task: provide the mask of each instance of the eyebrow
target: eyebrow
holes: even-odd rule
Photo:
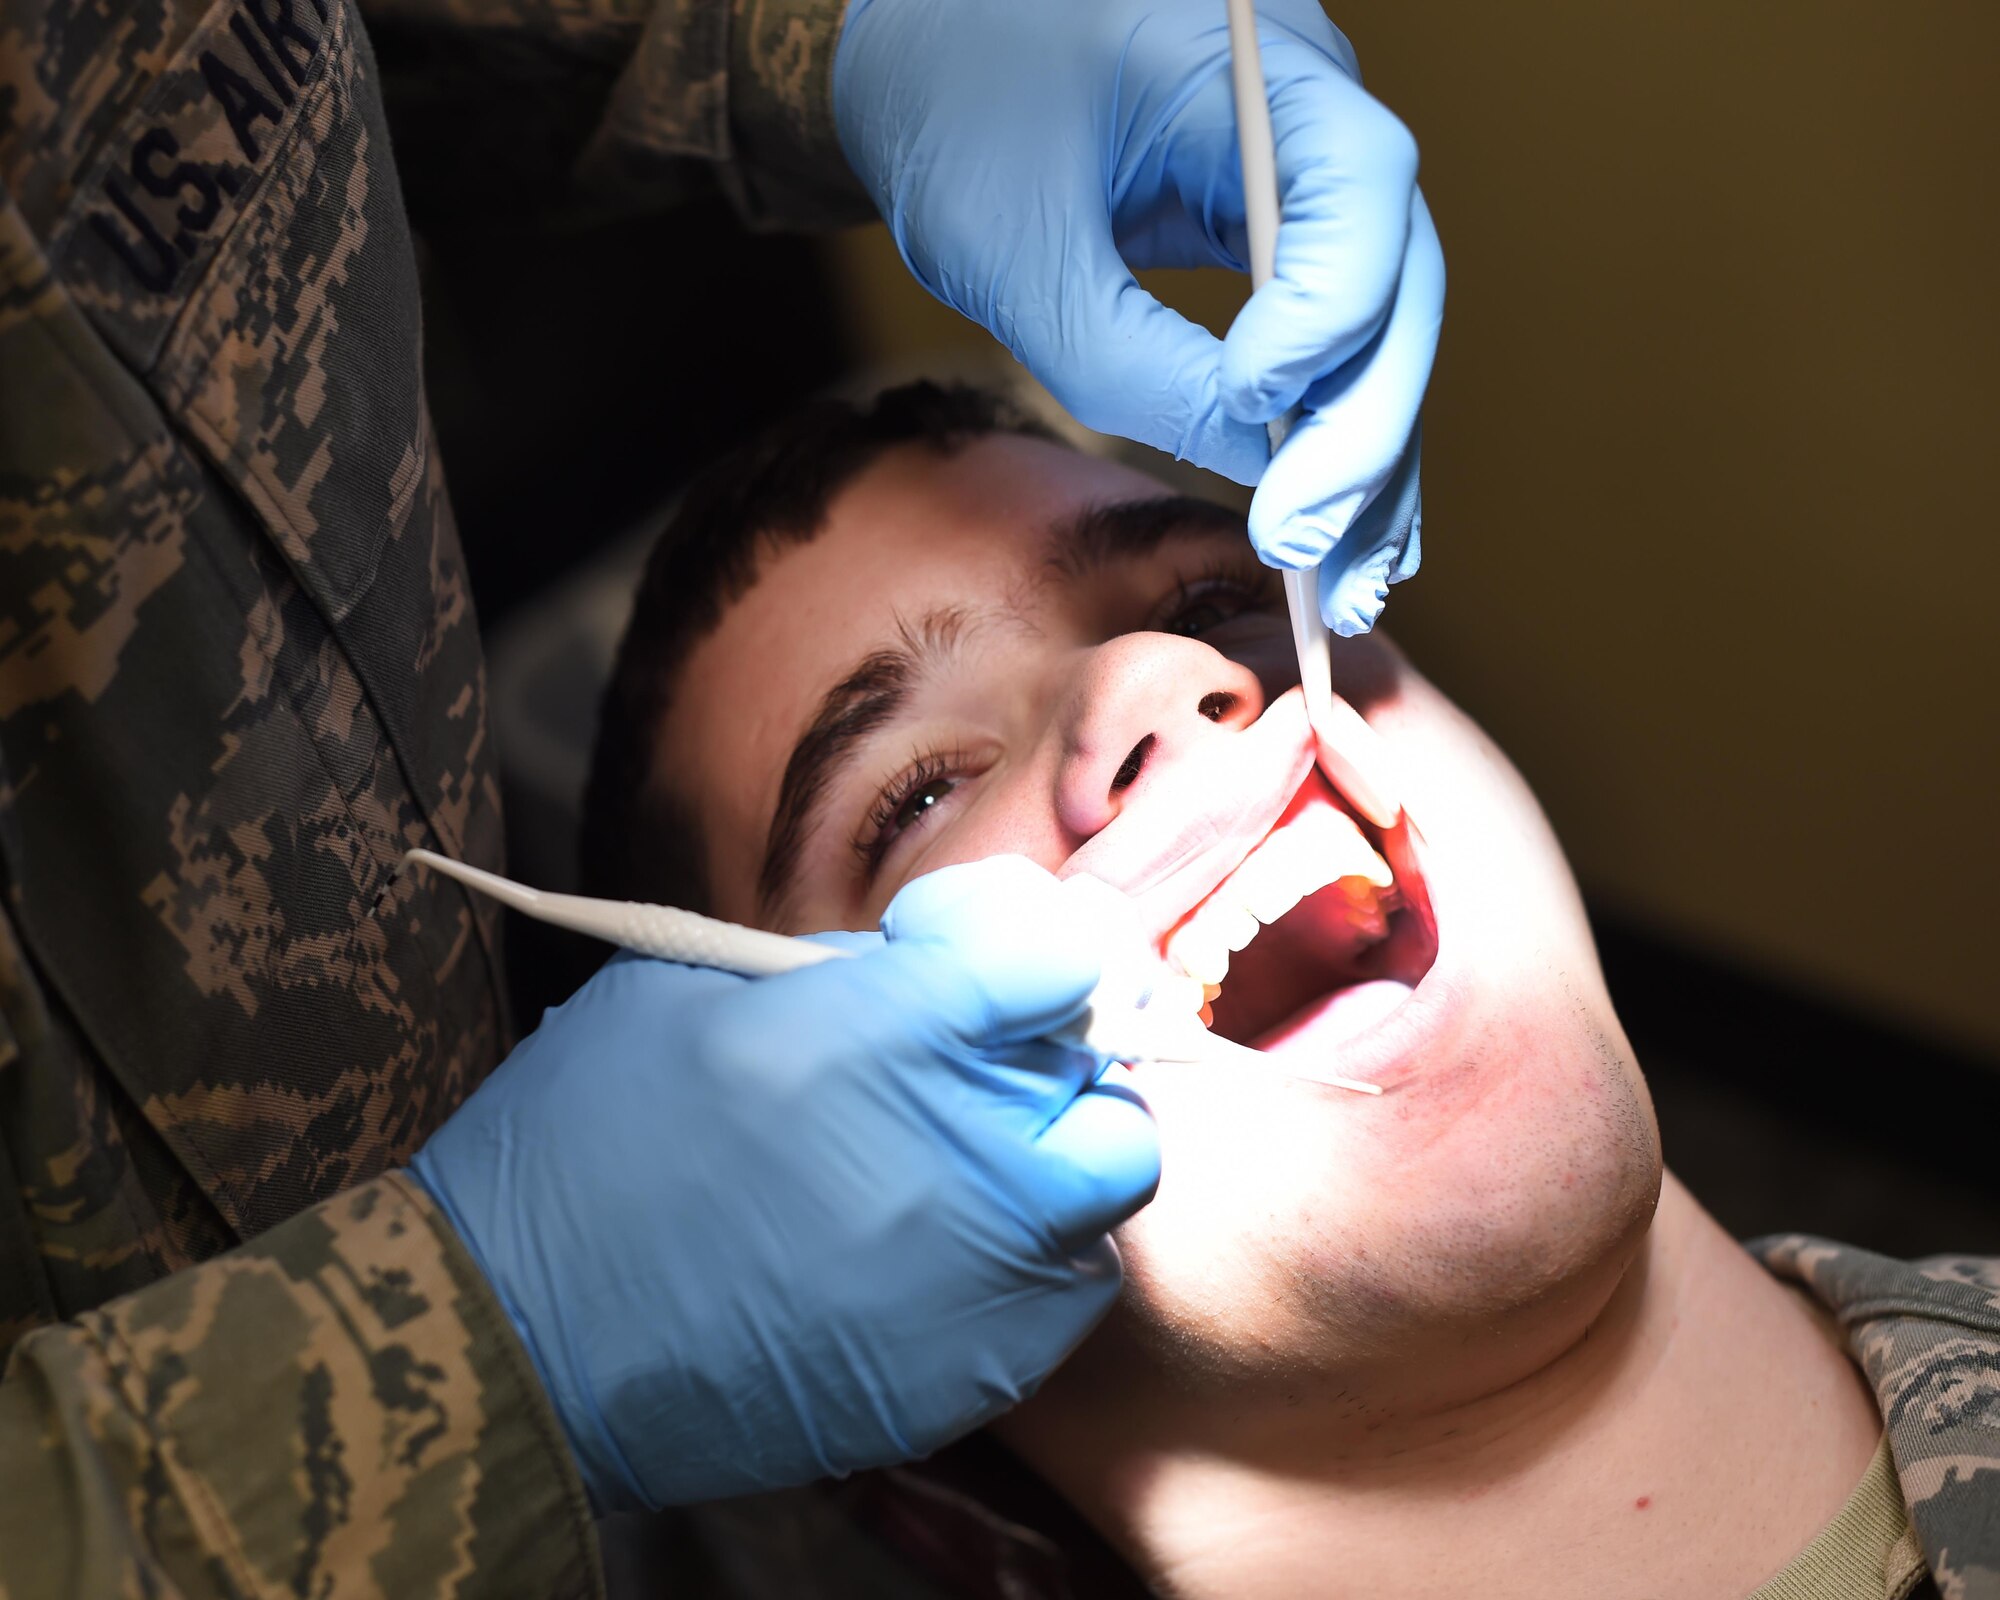
[[[1171,535],[1248,537],[1244,516],[1212,501],[1184,494],[1126,500],[1091,506],[1054,522],[1046,532],[1041,563],[1045,577],[1078,581],[1117,561],[1146,557]]]
[[[933,609],[914,623],[898,622],[898,644],[869,653],[823,696],[811,720],[788,757],[759,875],[758,896],[767,916],[779,913],[794,884],[800,857],[825,795],[853,762],[865,738],[898,716],[919,679],[955,654],[974,623],[974,612],[960,605]]]
[[[855,761],[865,740],[900,715],[920,679],[954,657],[976,622],[1017,608],[1004,602],[991,607],[941,606],[911,623],[898,622],[898,642],[863,656],[823,697],[787,760],[758,878],[759,904],[767,920],[782,918],[797,877],[800,860],[826,796]],[[1092,505],[1056,520],[1045,531],[1039,565],[1041,582],[1076,582],[1116,562],[1143,558],[1173,535],[1246,537],[1243,517],[1221,505],[1193,496],[1171,494]]]

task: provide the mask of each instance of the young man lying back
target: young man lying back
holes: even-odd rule
[[[1386,835],[1361,823],[1314,766],[1278,576],[1255,561],[1238,517],[1041,435],[988,396],[912,385],[862,409],[822,404],[714,469],[690,493],[649,569],[609,695],[591,796],[592,886],[786,931],[870,929],[901,884],[948,864],[1014,852],[1059,875],[1090,873],[1132,894],[1165,961],[1209,984],[1218,1033],[1383,1086],[1379,1099],[1246,1070],[1160,1065],[1129,1074],[1159,1121],[1165,1168],[1157,1199],[1118,1233],[1127,1286],[1112,1318],[995,1434],[1100,1533],[1152,1591],[1173,1596],[1837,1596],[1880,1600],[1913,1592],[2000,1595],[2000,1273],[1991,1262],[1943,1259],[1916,1268],[1801,1238],[1744,1251],[1663,1168],[1648,1088],[1605,991],[1578,893],[1543,815],[1507,759],[1380,636],[1336,645],[1336,685],[1381,735],[1411,825]]]

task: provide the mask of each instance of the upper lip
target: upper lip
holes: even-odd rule
[[[1207,767],[1195,809],[1166,831],[1149,828],[1142,814],[1101,830],[1065,863],[1059,876],[1089,873],[1124,891],[1137,906],[1142,933],[1156,945],[1240,864],[1270,832],[1313,767],[1315,746],[1300,691],[1295,688],[1276,698],[1254,724],[1235,737],[1228,764]],[[1160,805],[1173,805],[1178,795],[1156,797]]]

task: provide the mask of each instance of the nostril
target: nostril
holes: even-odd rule
[[[1156,737],[1149,733],[1133,747],[1114,775],[1111,786],[1112,794],[1120,793],[1131,785],[1138,777],[1156,742]]]
[[[1218,691],[1205,695],[1198,704],[1198,713],[1211,722],[1219,722],[1233,711],[1238,703],[1238,696],[1229,692]]]

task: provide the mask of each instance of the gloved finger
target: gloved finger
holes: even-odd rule
[[[1160,1180],[1161,1160],[1158,1130],[1142,1098],[1128,1086],[1102,1083],[1077,1096],[1043,1131],[1035,1145],[1034,1200],[1048,1225],[1066,1250],[1075,1250],[1119,1225],[1152,1199]]]
[[[1113,241],[1110,218],[1100,202],[1082,197],[1071,215],[1043,220],[1055,242],[1045,253],[1058,282],[1017,284],[1004,313],[988,326],[1077,420],[1089,428],[1137,440],[1247,485],[1257,481],[1269,456],[1268,442],[1259,427],[1226,414],[1218,400],[1221,342],[1140,288]]]
[[[1014,906],[1027,913],[1055,907],[1060,879],[1030,859],[1017,854],[1001,854],[928,871],[905,884],[892,899],[880,919],[881,931],[892,943],[957,939],[970,911],[984,904],[989,907]]]
[[[1248,521],[1251,540],[1266,562],[1294,569],[1323,562],[1362,513],[1391,484],[1408,453],[1436,349],[1443,308],[1444,272],[1435,232],[1420,194],[1415,198],[1403,279],[1391,315],[1378,340],[1339,371],[1307,391],[1304,413],[1270,463],[1253,499]]]
[[[970,1426],[982,1425],[1035,1394],[1053,1371],[1072,1355],[1115,1304],[1123,1281],[1122,1261],[1115,1241],[1101,1233],[1071,1253],[1064,1281],[1052,1292],[1036,1297],[1032,1325],[1025,1327],[1011,1354],[1013,1370],[1009,1387],[972,1420]]]
[[[1000,1046],[986,1046],[954,1061],[955,1076],[961,1084],[971,1085],[978,1098],[980,1115],[998,1118],[997,1126],[1005,1126],[1013,1137],[1032,1140],[1065,1111],[1076,1095],[1087,1089],[1097,1076],[1101,1062],[1095,1054],[1074,1044],[1036,1038]]]
[[[1280,197],[1274,276],[1251,296],[1225,335],[1220,393],[1227,412],[1246,421],[1267,422],[1294,406],[1312,383],[1352,359],[1383,327],[1399,291],[1411,229],[1417,162],[1415,141],[1396,118],[1317,52],[1266,50],[1267,63],[1290,63],[1271,88]]]
[[[1061,887],[1053,875],[1024,857],[1006,855],[953,865],[910,881],[894,896],[881,921],[893,952],[898,945],[922,947],[927,957],[945,956],[944,963],[928,960],[925,1001],[935,1019],[973,1046],[1011,1043],[1056,1032],[1079,1017],[1100,975],[1100,956],[1086,930],[1065,914]]]
[[[1317,600],[1328,627],[1338,636],[1351,637],[1370,631],[1386,602],[1388,587],[1412,575],[1421,563],[1420,428],[1384,490],[1369,503],[1319,570]]]
[[[830,930],[801,936],[810,942],[829,946],[856,954],[864,954],[881,948],[885,942],[882,934],[878,931]]]

